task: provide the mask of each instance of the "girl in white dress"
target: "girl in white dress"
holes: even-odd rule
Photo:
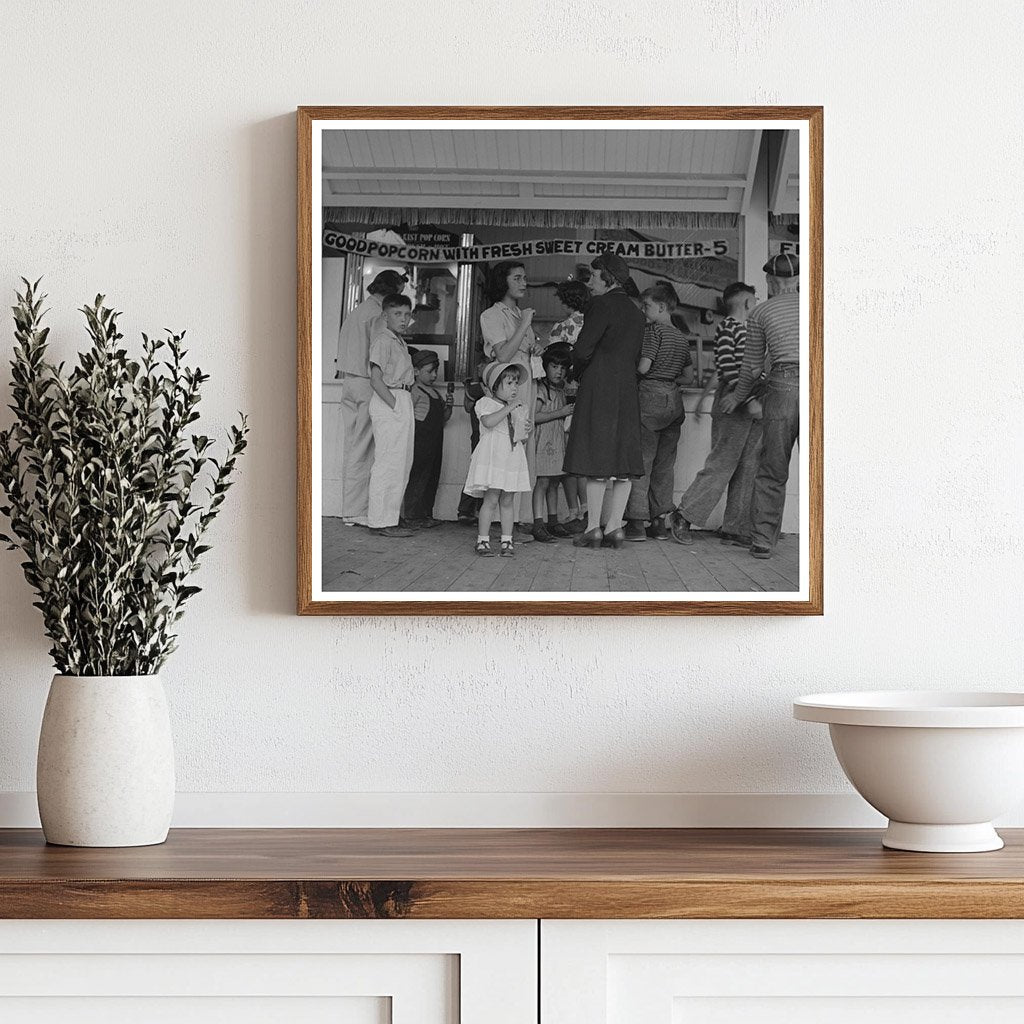
[[[513,557],[513,500],[516,493],[529,493],[531,489],[525,446],[532,425],[527,405],[528,388],[520,395],[524,372],[519,365],[496,361],[488,366],[483,373],[483,383],[488,392],[474,407],[480,423],[480,440],[472,455],[464,493],[482,499],[478,522],[477,554],[486,557],[495,555],[489,540],[490,525],[498,512],[501,524],[500,557]]]

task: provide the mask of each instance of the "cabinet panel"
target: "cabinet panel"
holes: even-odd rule
[[[0,1000],[4,1020],[16,1024],[27,1021],[36,1024],[115,1024],[122,1022],[153,1024],[249,1024],[323,1024],[391,1024],[393,1018],[390,998],[324,997],[258,999],[243,997],[226,998],[158,997],[17,997]]]
[[[981,921],[579,921],[544,921],[541,934],[542,986],[542,1024],[745,1024],[754,1019],[760,1024],[804,1024],[871,1020],[880,1024],[931,1024],[979,1019],[981,1004],[991,1005],[985,1016],[994,1021],[1024,1020],[1024,923]]]
[[[62,1022],[179,1021],[226,1024],[284,1020],[300,1024],[536,1024],[537,930],[536,921],[386,921],[139,922],[127,921],[0,922],[0,1019],[5,1021]]]
[[[673,1001],[672,1014],[668,1019],[674,1024],[783,1024],[906,1024],[980,1024],[1019,1024],[1024,1017],[1024,1003],[1020,1000],[969,997],[908,999],[904,997],[881,999],[862,997],[761,999],[736,999],[727,997],[714,999],[682,999]]]

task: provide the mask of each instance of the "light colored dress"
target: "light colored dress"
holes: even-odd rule
[[[536,476],[541,477],[562,476],[566,442],[566,432],[563,426],[563,420],[553,419],[536,425],[534,429],[536,437]],[[554,411],[563,408],[566,404],[564,387],[556,387],[545,381],[538,382],[537,391],[537,412]]]
[[[512,307],[503,302],[497,302],[480,314],[480,322],[484,353],[488,360],[497,359],[497,349],[509,340],[520,326],[522,315],[518,307]],[[507,361],[523,366],[526,372],[526,380],[532,379],[534,373],[531,362],[531,355],[539,346],[536,334],[532,328],[524,332],[518,350]]]
[[[511,338],[521,323],[522,314],[518,308],[499,301],[479,314],[484,353],[488,360],[497,359],[497,349]],[[523,385],[526,408],[533,410],[536,398],[536,376],[543,376],[543,370],[534,368],[530,354],[541,347],[533,326],[524,333],[517,351],[508,361],[524,368]],[[535,444],[532,430],[526,442],[526,458],[531,480],[535,481]],[[520,500],[517,514],[520,519],[533,521],[532,511]]]
[[[568,344],[570,347],[574,345],[583,326],[584,316],[581,311],[573,311],[569,316],[552,327],[549,334],[549,344],[562,343]]]
[[[484,416],[500,411],[504,408],[503,404],[490,396],[485,396],[475,403],[474,409],[480,420],[480,440],[472,454],[464,492],[473,497],[483,497],[487,490],[494,489],[510,492],[528,492],[532,491],[524,442],[513,444],[510,429],[510,417],[505,417],[495,427],[489,428],[482,421]]]

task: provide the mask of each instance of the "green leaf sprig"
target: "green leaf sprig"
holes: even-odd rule
[[[248,426],[245,415],[230,429],[225,455],[214,459],[211,438],[190,432],[208,375],[185,365],[184,332],[156,340],[143,334],[141,359],[131,360],[116,325],[120,314],[105,305],[102,294],[82,310],[91,342],[70,372],[47,361],[47,328],[42,327],[44,296],[38,294],[39,282],[24,281],[13,310],[16,337],[12,370],[14,426],[0,433],[0,484],[8,501],[0,510],[11,524],[0,540],[26,556],[21,568],[36,593],[57,672],[72,676],[156,674],[176,646],[176,626],[188,600],[202,589],[188,583],[209,548],[202,540],[219,512],[247,443]]]

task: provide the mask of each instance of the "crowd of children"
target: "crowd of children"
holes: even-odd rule
[[[574,410],[573,348],[584,322],[590,291],[580,280],[565,281],[556,288],[566,314],[541,345],[532,328],[532,310],[519,310],[517,289],[526,291],[522,263],[496,267],[499,298],[484,316],[485,352],[491,357],[477,381],[466,383],[465,405],[474,426],[473,448],[458,519],[477,524],[476,554],[512,558],[517,539],[548,543],[585,533],[584,480],[565,472],[567,438]],[[626,540],[665,539],[672,535],[682,543],[691,543],[690,525],[703,525],[723,494],[728,494],[722,543],[750,544],[752,498],[762,440],[758,388],[746,384],[743,404],[732,401],[743,362],[746,319],[755,306],[755,288],[740,281],[726,287],[715,346],[715,375],[707,382],[702,399],[714,389],[712,449],[706,464],[676,506],[674,498],[676,456],[685,415],[680,387],[694,382],[689,342],[679,329],[677,293],[669,283],[660,282],[637,297],[646,322],[636,374],[644,475],[633,479],[624,515]],[[406,537],[439,524],[433,514],[440,479],[445,426],[452,414],[452,385],[444,396],[435,387],[440,362],[434,351],[410,349],[403,338],[411,319],[410,298],[401,293],[386,295],[369,348],[370,418],[375,452],[370,473],[367,524],[379,537]],[[496,551],[490,537],[493,522],[500,521],[500,541]],[[559,517],[560,498],[564,495],[567,514]]]

